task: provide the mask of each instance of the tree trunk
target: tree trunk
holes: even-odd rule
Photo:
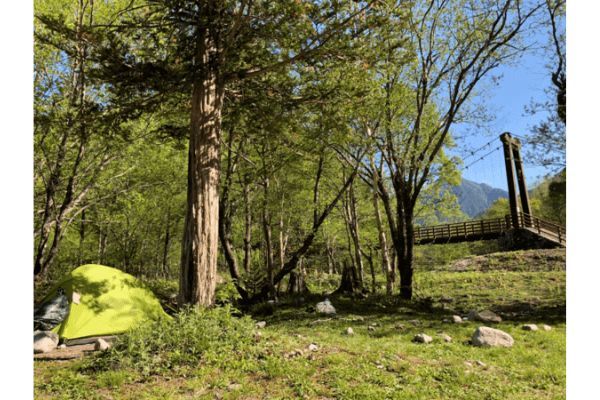
[[[357,276],[356,269],[346,260],[344,260],[341,278],[340,285],[332,294],[354,294],[360,290],[360,286],[357,281]]]
[[[274,260],[272,244],[272,238],[271,219],[268,207],[270,181],[268,177],[266,177],[263,182],[264,196],[262,214],[262,221],[264,238],[265,242],[264,246],[267,270],[267,277],[270,295],[271,299],[275,299],[276,295],[273,281],[274,271]]]
[[[381,218],[379,207],[378,195],[377,193],[379,173],[375,169],[375,164],[373,158],[370,156],[370,161],[371,167],[374,171],[373,195],[372,198],[378,232],[378,236],[384,273],[386,277],[386,294],[390,297],[393,293],[393,287],[395,278],[392,264],[389,259],[387,247],[387,241]]]
[[[197,60],[199,65],[203,66],[202,77],[195,81],[193,87],[191,117],[191,131],[189,149],[187,204],[180,276],[180,304],[189,304],[208,306],[214,304],[217,273],[219,201],[220,145],[220,135],[221,115],[224,86],[217,73],[219,66],[215,65],[218,58],[215,39],[216,33],[210,34],[206,33],[200,35]]]
[[[250,207],[249,184],[249,177],[245,175],[244,180],[243,192],[244,210],[244,240],[243,249],[244,253],[243,266],[245,272],[248,273],[250,269],[251,249],[252,220],[251,208]]]
[[[167,213],[164,244],[163,248],[162,261],[162,270],[164,278],[167,278],[169,270],[168,265],[168,256],[170,244],[171,236],[170,228],[171,226],[170,222],[171,216],[170,207],[167,208]]]
[[[400,239],[401,251],[398,255],[398,270],[400,274],[400,297],[408,300],[412,299],[412,295],[413,289],[412,285],[413,275],[413,257],[414,235],[413,216],[411,207],[407,207],[404,211],[403,221],[404,229],[404,233]]]

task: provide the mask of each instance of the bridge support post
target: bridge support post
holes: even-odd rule
[[[519,227],[518,208],[516,194],[515,176],[513,166],[514,164],[512,146],[513,141],[510,133],[506,132],[499,136],[503,144],[504,155],[507,178],[511,219],[513,229]]]
[[[514,159],[518,185],[519,189],[519,194],[521,202],[521,206],[524,213],[531,217],[532,215],[528,192],[527,189],[525,179],[520,151],[521,147],[521,143],[519,139],[513,137],[512,142],[513,143],[512,150]],[[530,225],[530,218],[523,218],[524,225]]]

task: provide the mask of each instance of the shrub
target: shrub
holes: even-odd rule
[[[118,339],[112,348],[90,359],[83,368],[92,370],[131,369],[147,376],[172,371],[176,372],[190,366],[195,366],[201,362],[214,363],[222,365],[230,360],[242,358],[251,354],[253,339],[253,321],[248,317],[237,318],[232,315],[232,307],[227,306],[210,309],[187,308],[175,315],[173,319],[163,319],[147,323],[132,330]]]

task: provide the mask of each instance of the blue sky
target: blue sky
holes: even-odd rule
[[[500,84],[485,91],[476,101],[483,103],[494,118],[486,129],[478,130],[472,125],[456,125],[453,130],[456,137],[465,136],[461,139],[457,139],[458,148],[464,151],[458,154],[465,155],[464,150],[476,150],[494,138],[498,138],[491,148],[480,152],[480,156],[500,145],[499,135],[506,131],[522,136],[528,133],[531,127],[544,118],[542,114],[533,116],[525,114],[525,107],[530,104],[532,100],[543,101],[546,97],[544,90],[550,86],[550,73],[546,67],[548,61],[540,51],[526,53],[515,65],[501,67],[493,73],[502,76]],[[476,182],[485,183],[497,188],[506,189],[507,185],[502,150],[498,150],[492,154],[463,172],[463,177]],[[523,156],[525,163],[525,171],[528,187],[532,186],[551,171],[541,167],[535,166],[527,162],[526,153],[528,149],[524,142]],[[533,42],[544,43],[548,40],[542,32],[529,38]],[[475,160],[477,156],[465,159],[465,166]],[[483,82],[485,86],[490,86]]]

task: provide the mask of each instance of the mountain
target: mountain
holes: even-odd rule
[[[452,191],[457,197],[461,210],[471,218],[478,216],[489,208],[493,202],[500,198],[508,198],[508,192],[504,190],[492,187],[483,183],[478,183],[465,179],[463,179],[460,185],[453,187]]]

